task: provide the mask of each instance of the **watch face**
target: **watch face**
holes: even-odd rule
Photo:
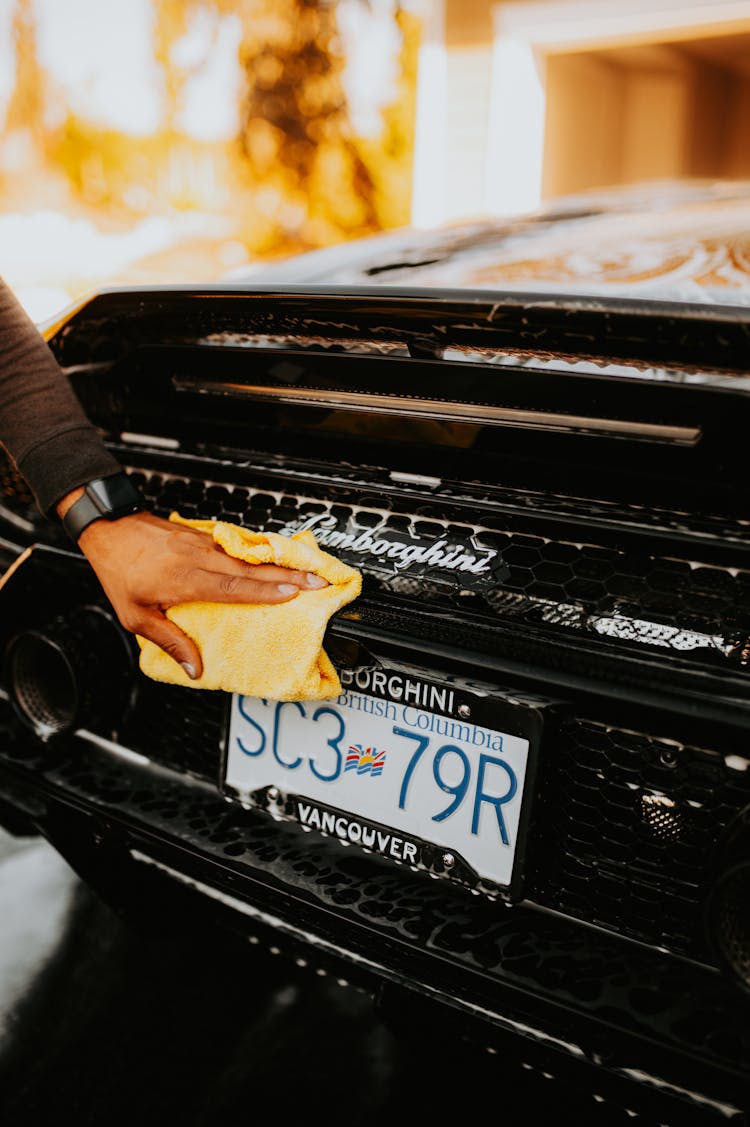
[[[126,510],[141,506],[142,502],[138,492],[127,476],[123,473],[89,483],[87,490],[100,508],[102,512]]]

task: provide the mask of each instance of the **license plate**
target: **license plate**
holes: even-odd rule
[[[224,794],[246,806],[256,806],[389,859],[494,892],[511,887],[522,835],[531,740],[517,721],[501,728],[473,722],[465,716],[470,705],[456,705],[456,694],[425,682],[412,682],[418,686],[412,695],[423,702],[450,701],[458,715],[428,709],[408,701],[360,691],[352,683],[333,701],[283,702],[233,695],[224,770]],[[489,713],[514,718],[517,714],[506,704]]]

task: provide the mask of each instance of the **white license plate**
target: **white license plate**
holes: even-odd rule
[[[517,851],[529,751],[529,739],[373,695],[349,690],[333,701],[279,702],[235,695],[232,700],[224,779],[224,793],[248,806],[255,805],[391,859],[469,883],[510,886]]]

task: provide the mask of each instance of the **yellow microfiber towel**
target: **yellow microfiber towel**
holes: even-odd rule
[[[179,664],[153,643],[139,636],[141,671],[154,680],[203,689],[217,689],[281,701],[331,699],[341,692],[339,677],[323,646],[323,636],[331,615],[359,595],[362,581],[360,572],[320,549],[310,530],[288,537],[273,533],[258,533],[234,524],[210,520],[188,520],[172,512],[170,519],[208,533],[228,554],[252,564],[270,564],[312,572],[326,579],[330,586],[302,591],[288,602],[276,604],[224,604],[213,602],[183,603],[166,609],[166,615],[197,643],[204,669],[200,679],[191,680]]]

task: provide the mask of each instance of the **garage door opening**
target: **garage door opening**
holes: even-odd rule
[[[547,55],[546,66],[546,101],[542,193],[547,198],[586,189],[673,178],[750,178],[750,33],[744,33]]]

